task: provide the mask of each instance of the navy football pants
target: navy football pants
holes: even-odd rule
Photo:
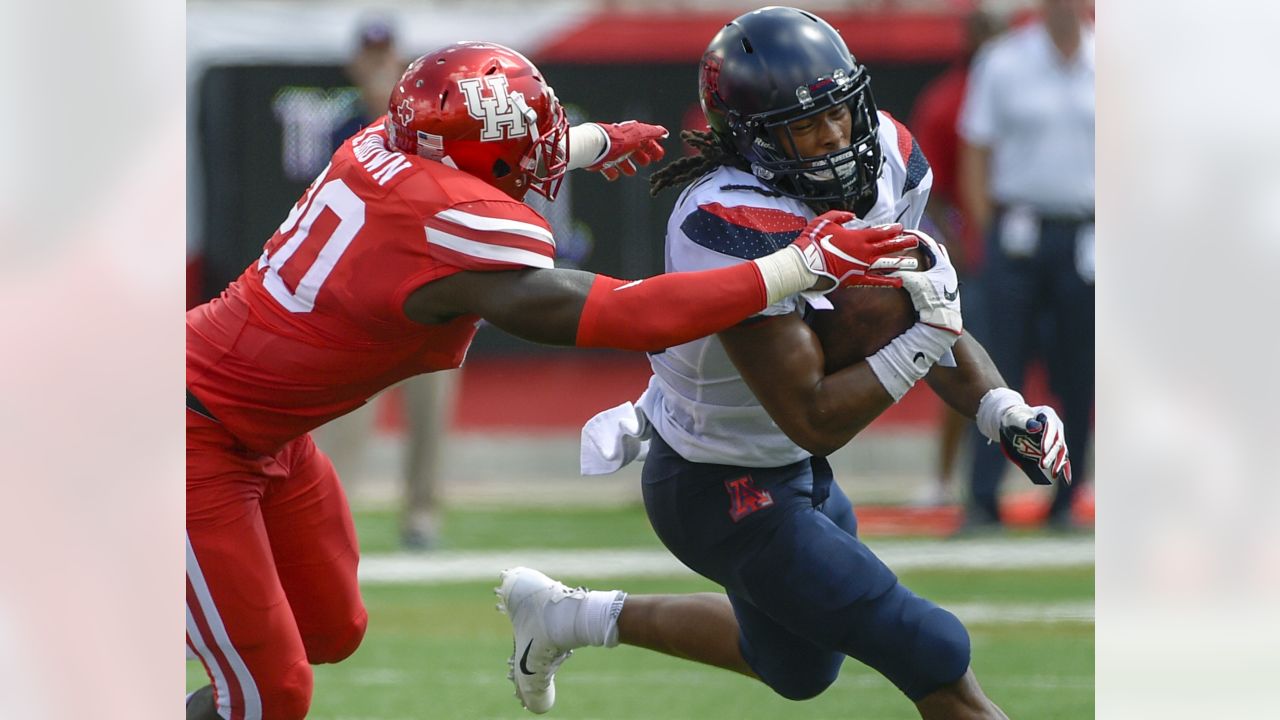
[[[788,699],[816,697],[835,680],[845,656],[855,658],[883,674],[914,701],[960,678],[969,666],[970,649],[968,633],[955,616],[913,593],[856,536],[856,520],[849,498],[830,479],[830,466],[820,458],[769,469],[690,463],[655,435],[642,473],[645,506],[654,529],[667,548],[688,567],[725,587],[740,625],[740,646],[745,660],[765,683]],[[830,482],[830,496],[815,509],[813,505],[815,473],[820,491]]]

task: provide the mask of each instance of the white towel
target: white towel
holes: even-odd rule
[[[581,434],[580,459],[580,470],[582,475],[599,475],[612,473],[634,460],[643,460],[646,456],[653,427],[644,412],[630,401],[597,414],[584,425]]]

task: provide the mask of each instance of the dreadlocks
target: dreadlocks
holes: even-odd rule
[[[698,154],[677,159],[651,175],[649,179],[651,196],[655,196],[667,187],[678,186],[697,178],[722,165],[744,168],[744,164],[737,155],[728,151],[710,131],[682,131],[680,136],[683,141],[698,150]]]

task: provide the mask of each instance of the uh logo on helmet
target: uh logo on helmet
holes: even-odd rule
[[[874,205],[882,158],[878,136],[878,116],[865,67],[856,61],[838,32],[819,17],[793,7],[767,7],[747,13],[728,23],[709,43],[700,66],[700,99],[708,124],[725,149],[738,156],[764,184],[784,195],[817,204],[848,209],[862,216]],[[852,125],[849,144],[830,153],[798,158],[789,124],[827,111],[842,104],[848,107]]]
[[[389,97],[387,123],[391,144],[402,152],[430,158],[478,177],[518,200],[531,189],[553,201],[568,167],[567,118],[553,91],[530,60],[511,49],[492,43],[461,42],[430,52],[411,63]]]

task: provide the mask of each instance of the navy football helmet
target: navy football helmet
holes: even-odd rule
[[[746,162],[753,174],[778,193],[822,205],[844,208],[863,216],[875,202],[877,181],[883,160],[878,140],[878,116],[865,67],[858,63],[837,31],[823,20],[805,11],[786,7],[767,7],[744,14],[727,24],[712,40],[702,58],[699,80],[700,101],[710,128],[725,148]],[[822,113],[846,103],[853,123],[850,145],[819,156],[795,157],[795,143],[787,124]]]

